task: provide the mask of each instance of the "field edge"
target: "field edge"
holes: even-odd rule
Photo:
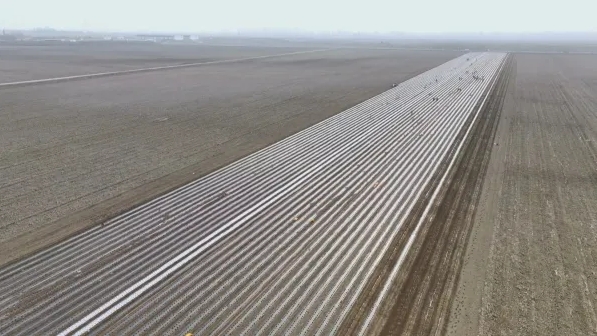
[[[456,165],[449,173],[448,183],[441,187],[440,196],[433,204],[431,210],[404,263],[404,269],[393,282],[388,297],[382,305],[380,312],[369,325],[369,331],[373,334],[422,334],[442,331],[447,320],[446,316],[451,306],[455,276],[454,268],[448,267],[455,263],[458,270],[462,253],[462,240],[467,238],[471,213],[475,208],[476,200],[464,190],[479,189],[478,182],[483,180],[486,166],[491,151],[500,109],[496,107],[503,101],[501,93],[509,78],[512,56],[508,55],[501,72],[497,75],[496,84],[491,91],[486,92],[487,101],[473,127],[473,134],[464,140],[464,145],[456,160]],[[453,155],[448,155],[443,165],[406,222],[404,232],[396,238],[393,247],[385,257],[377,272],[370,280],[369,289],[364,291],[360,304],[355,305],[343,324],[340,334],[357,334],[368,312],[391,269],[396,262],[400,252],[430,201],[431,195],[437,187]],[[472,121],[474,116],[462,129],[460,138],[465,137],[465,132]],[[467,210],[457,215],[451,210],[456,206]],[[442,260],[447,250],[452,260]],[[466,184],[467,188],[461,188],[460,184]]]

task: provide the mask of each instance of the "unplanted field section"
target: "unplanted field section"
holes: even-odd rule
[[[134,334],[178,335],[188,332],[196,334],[332,334],[338,332],[371,275],[397,236],[406,234],[403,223],[434,176],[444,173],[442,163],[458,154],[461,140],[458,136],[471,118],[476,119],[480,108],[479,103],[502,68],[506,55],[497,53],[466,54],[445,63],[349,109],[152,201],[131,210],[67,241],[0,270],[0,332],[12,334],[48,333],[55,334]]]
[[[309,50],[308,48],[294,47],[255,47],[195,45],[172,45],[147,42],[94,42],[85,42],[76,44],[23,45],[15,44],[0,44],[0,83],[80,75],[173,65],[247,58]]]
[[[469,251],[488,251],[485,258],[476,261],[475,255],[467,256],[469,267],[463,267],[464,285],[460,287],[455,306],[449,331],[453,335],[593,335],[597,329],[597,58],[593,55],[561,55],[519,54],[516,58],[516,79],[506,100],[501,123],[497,133],[493,175],[488,178],[479,212],[485,215],[476,218],[473,238],[469,247]]]

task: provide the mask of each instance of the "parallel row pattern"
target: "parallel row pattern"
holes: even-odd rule
[[[439,165],[455,147],[456,136],[474,113],[476,105],[486,92],[505,58],[505,54],[483,53],[462,56],[405,82],[390,90],[216,172],[109,221],[94,229],[0,271],[0,334],[81,333],[88,331],[99,334],[179,334],[189,331],[199,334],[331,334],[338,328],[374,268],[395,236],[400,234],[402,223]]]

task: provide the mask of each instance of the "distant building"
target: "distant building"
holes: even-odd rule
[[[0,36],[0,41],[12,41],[21,40],[25,38],[25,36],[22,32],[18,31],[13,31],[2,29]]]
[[[138,37],[137,38],[144,40],[157,42],[169,40],[175,40],[175,35],[152,34],[140,34],[136,36]]]

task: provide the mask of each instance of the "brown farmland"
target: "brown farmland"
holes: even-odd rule
[[[595,229],[597,216],[597,57],[586,55],[554,55],[526,54],[515,56],[516,68],[505,101],[492,155],[477,211],[447,331],[448,335],[591,335],[597,331],[597,238]]]
[[[128,75],[22,87],[0,89],[0,247],[0,264],[61,239],[196,178],[384,91],[392,86],[457,56],[456,52],[440,52],[346,49]],[[241,58],[257,54],[279,54],[282,50],[275,49],[250,53],[240,52],[226,58]],[[42,71],[33,75],[16,77],[0,76],[0,83],[17,79],[40,78],[50,75]],[[52,72],[52,77],[85,73]],[[95,72],[104,69],[101,64],[85,70]],[[211,55],[222,55],[224,51],[214,50]]]
[[[189,45],[166,45],[147,42],[127,43],[83,43],[67,45],[59,44],[22,46],[18,45],[0,45],[0,83],[40,79],[136,69],[142,68],[217,61],[233,59],[247,58],[309,50],[317,48],[285,47],[260,47]]]
[[[239,59],[231,62],[65,82],[0,88],[0,266],[96,225],[99,231],[113,228],[101,226],[104,221],[338,113],[460,54],[446,51],[338,49],[244,60],[240,59],[309,51],[305,48],[182,46],[143,44],[118,44],[108,51],[101,44],[84,46],[0,47],[0,83],[169,65]],[[358,334],[364,324],[370,333],[388,335],[588,335],[597,333],[597,143],[597,55],[518,54],[505,57],[501,71],[474,107],[479,109],[478,119],[470,117],[456,135],[463,151],[456,150],[452,167],[446,157],[405,219],[403,227],[363,283],[363,288],[337,330],[341,335]],[[25,310],[72,281],[68,279],[39,291],[36,282],[16,307]],[[368,316],[383,290],[387,293],[375,315]],[[228,240],[222,251],[245,246]],[[313,230],[327,217],[310,220]],[[115,255],[106,254],[101,262],[112,263]],[[394,266],[402,263],[401,271],[391,276]],[[0,295],[0,303],[17,299]],[[132,303],[121,314],[139,308]],[[0,277],[3,286],[12,275]],[[371,190],[379,190],[377,181]]]

